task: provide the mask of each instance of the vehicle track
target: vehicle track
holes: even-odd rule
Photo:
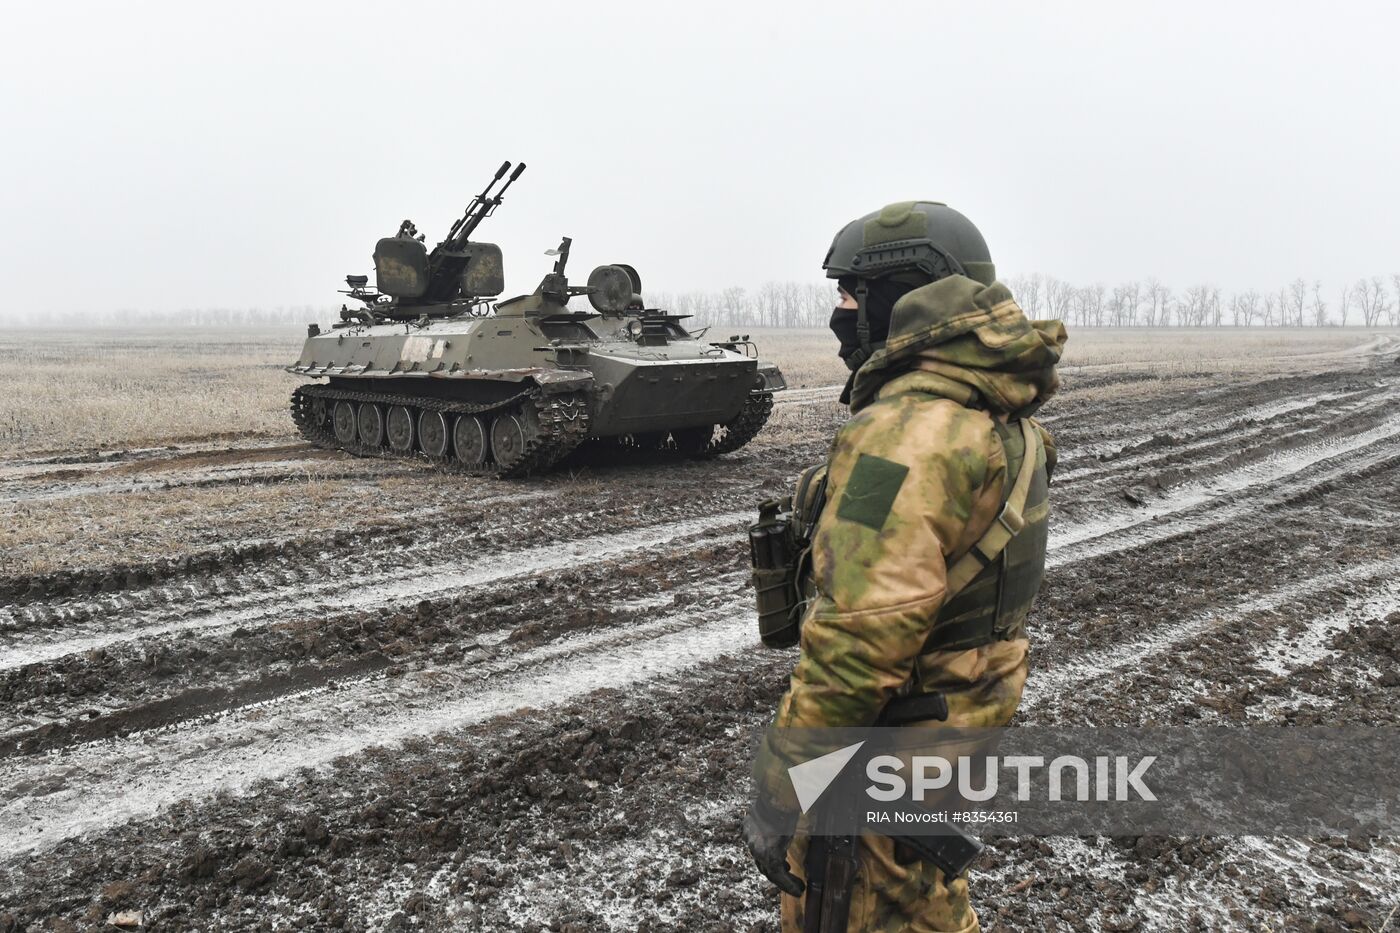
[[[136,476],[104,476],[83,482],[74,482],[68,478],[59,483],[7,483],[5,492],[0,494],[0,504],[44,502],[94,496],[130,495],[187,488],[203,488],[296,482],[305,482],[309,475],[321,478],[339,475],[362,475],[368,472],[336,462],[329,453],[316,451],[324,455],[268,460],[253,464],[210,467],[153,473],[147,479]]]
[[[670,520],[680,521],[733,508],[737,497],[720,487],[714,492],[695,496],[687,501],[642,506],[632,497],[623,495],[582,502],[576,511],[560,511],[558,489],[525,488],[479,495],[440,513],[414,513],[411,522],[395,527],[330,533],[308,528],[286,539],[238,548],[226,548],[151,565],[123,567],[116,572],[70,575],[18,582],[10,589],[37,593],[0,609],[0,646],[6,633],[78,625],[124,613],[130,623],[132,614],[166,611],[181,615],[200,610],[199,601],[211,602],[211,612],[226,607],[230,594],[248,600],[260,593],[295,599],[300,588],[322,585],[330,575],[366,579],[377,573],[393,573],[426,561],[449,560],[521,549],[520,527],[536,526],[532,541],[580,540],[608,529],[628,529]],[[97,589],[104,595],[87,596]]]
[[[278,551],[285,549],[292,558],[303,561],[306,550],[323,550],[314,536],[302,532],[291,538],[260,545],[227,548],[152,565],[132,565],[104,571],[53,574],[47,578],[17,579],[0,588],[15,602],[60,602],[71,594],[96,591],[119,592],[140,588],[143,580],[194,577],[195,592],[181,595],[181,599],[198,598],[203,577],[252,562],[267,561],[273,565],[288,563]],[[484,484],[470,489],[464,499],[465,505],[496,509],[514,502],[557,494],[552,483],[525,491],[511,484]],[[1112,485],[1121,472],[1140,463],[1098,465],[1098,475],[1092,478],[1097,485]],[[734,484],[735,499],[755,497],[754,487],[769,483],[773,474],[767,473]],[[1073,432],[1066,432],[1063,475],[1075,482],[1076,459]],[[418,532],[430,538],[439,533],[435,528],[414,527],[424,521],[415,513],[414,524],[404,525],[404,531]],[[23,619],[37,616],[36,625],[55,610],[39,605],[29,613],[17,613]],[[1193,408],[1183,424],[1212,425],[1203,412]],[[426,521],[444,525],[461,522],[465,516],[426,516]],[[0,631],[14,626],[15,612],[0,609]],[[378,560],[376,541],[365,545],[366,554],[356,560]],[[1337,418],[1328,430],[1344,432],[1350,428],[1344,419]],[[132,597],[139,606],[160,595],[136,594]],[[1267,385],[1250,390],[1276,396],[1277,387]],[[336,532],[335,547],[342,548],[354,542],[344,541],[344,532]],[[519,517],[522,525],[534,521],[529,511]],[[1262,437],[1254,449],[1267,449],[1268,437]],[[1278,434],[1287,434],[1291,428],[1285,423],[1278,424]],[[1229,395],[1222,392],[1218,404],[1229,405]],[[124,606],[108,603],[105,611],[121,610]],[[812,444],[812,457],[819,456],[820,444]],[[1141,440],[1141,427],[1133,426],[1136,438]],[[1188,441],[1196,432],[1188,431],[1181,436]],[[1219,463],[1215,469],[1229,469],[1230,463]],[[1247,451],[1241,449],[1235,457],[1246,457]],[[1357,409],[1365,411],[1366,405],[1358,403]],[[1282,403],[1275,401],[1265,404],[1277,406]],[[798,462],[806,464],[800,454]]]
[[[836,402],[844,387],[843,383],[826,386],[788,389],[776,394],[774,398],[774,408],[829,402]]]

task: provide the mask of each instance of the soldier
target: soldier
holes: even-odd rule
[[[924,728],[1002,726],[1012,719],[1026,678],[1028,641],[1024,623],[1043,576],[1053,439],[1029,417],[1057,388],[1056,364],[1067,336],[1059,321],[1030,322],[996,276],[984,239],[967,217],[938,202],[893,203],[840,229],[823,263],[828,277],[838,279],[840,300],[830,322],[852,374],[843,395],[853,415],[835,439],[827,468],[826,503],[815,526],[809,584],[816,592],[802,616],[800,655],[774,720],[775,727],[857,727],[910,722],[909,711],[946,710],[946,717],[915,723]],[[965,877],[950,877],[883,835],[859,835],[848,926],[849,930],[977,931]],[[751,812],[745,824],[746,841],[761,871],[781,889],[783,930],[802,930],[805,840],[772,832],[768,815]],[[761,748],[753,768],[761,807],[793,815],[798,808],[782,755],[770,741]]]

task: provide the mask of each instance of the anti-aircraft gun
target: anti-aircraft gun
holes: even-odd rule
[[[495,194],[492,190],[512,167],[506,160],[482,192],[472,199],[463,216],[452,225],[445,238],[429,252],[414,223],[405,218],[395,236],[379,239],[374,250],[377,289],[369,291],[367,276],[346,276],[350,296],[363,301],[374,317],[395,320],[446,317],[477,307],[501,293],[504,287],[502,252],[496,244],[470,241],[471,235],[500,204],[507,189],[523,174],[526,165],[520,162]]]
[[[622,264],[594,268],[585,286],[569,286],[566,271],[572,240],[563,237],[553,267],[533,293],[490,305],[505,288],[500,247],[470,239],[526,167],[506,162],[431,252],[411,221],[403,221],[396,235],[378,240],[374,253],[376,284],[371,289],[367,276],[347,275],[348,295],[364,303],[362,310],[342,309],[342,321],[324,335],[313,324],[299,360],[288,371],[329,381],[304,385],[292,395],[292,414],[302,434],[315,444],[373,456],[420,456],[460,470],[518,476],[545,469],[584,443],[692,457],[713,456],[742,448],[767,421],[774,392],[786,386],[776,366],[760,362],[750,343],[704,342],[680,323],[688,317],[645,307],[637,270]],[[593,312],[570,310],[571,298],[587,296]]]

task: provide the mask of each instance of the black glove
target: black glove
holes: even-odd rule
[[[775,833],[759,819],[751,808],[745,819],[743,831],[746,844],[757,866],[764,876],[785,893],[795,897],[801,896],[804,890],[804,883],[791,873],[787,860],[787,850],[792,840],[792,835]]]

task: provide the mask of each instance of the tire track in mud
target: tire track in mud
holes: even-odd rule
[[[1181,646],[1191,644],[1213,631],[1242,629],[1246,618],[1290,608],[1305,597],[1340,591],[1359,584],[1366,585],[1366,597],[1356,606],[1339,611],[1332,619],[1354,619],[1369,606],[1393,605],[1400,596],[1400,556],[1349,566],[1339,572],[1325,572],[1192,615],[1184,620],[1168,622],[1131,641],[1106,649],[1085,649],[1045,670],[1038,665],[1029,679],[1017,714],[1037,723],[1036,711],[1049,704],[1057,704],[1072,711],[1085,705],[1086,698],[1104,696],[1107,691],[1121,689],[1123,681],[1143,676],[1142,664]],[[1325,628],[1343,629],[1341,621],[1315,623]],[[1293,668],[1305,662],[1303,657],[1289,654]]]
[[[645,849],[645,864],[657,895],[656,902],[644,899],[644,909],[621,910],[594,892],[606,891],[609,881],[635,873],[638,850],[631,840],[571,860],[562,873],[551,858],[512,864],[511,877],[521,880],[500,891],[497,899],[507,901],[501,910],[486,913],[487,918],[504,923],[528,919],[553,925],[572,922],[590,925],[590,919],[603,918],[612,929],[631,928],[643,921],[670,923],[682,918],[695,924],[712,923],[718,929],[723,921],[765,910],[770,918],[775,912],[771,890],[760,881],[758,890],[721,914],[706,910],[708,896],[734,887],[733,872],[711,867],[718,859],[732,860],[743,866],[742,877],[746,883],[755,878],[735,834],[735,816],[742,807],[742,795],[732,795],[729,808],[721,808],[697,826],[688,826],[684,837],[671,832],[650,840]],[[1052,915],[1039,909],[1030,911],[1004,892],[1030,876],[1043,903],[1059,906],[1060,917],[1112,921],[1116,928],[1129,929],[1133,917],[1146,917],[1150,928],[1173,930],[1182,928],[1172,920],[1190,911],[1176,912],[1178,902],[1189,908],[1212,898],[1178,897],[1170,886],[1158,894],[1143,893],[1142,882],[1153,875],[1141,866],[1139,859],[1110,859],[1088,847],[1104,844],[1070,839],[1034,840],[1042,855],[1054,846],[1061,861],[1074,851],[1084,850],[1067,873],[1040,861],[1033,869],[1029,859],[1004,858],[1013,881],[1000,889],[977,879],[979,906],[985,921],[994,922],[1001,916],[1019,919],[1015,927],[1044,923]],[[1120,864],[1124,867],[1126,902],[1100,887],[1084,888],[1085,877],[1102,878]],[[1391,859],[1371,877],[1370,893],[1384,892],[1397,875]],[[1243,917],[1277,916],[1256,904],[1250,911],[1205,911],[1204,916],[1227,917],[1230,924],[1240,923]],[[1363,569],[1350,571],[1352,576],[1370,583],[1383,582],[1390,567],[1383,560]],[[1251,863],[1245,860],[1243,877],[1253,886],[1270,884],[1277,873],[1269,866],[1250,876]],[[715,886],[692,883],[678,890],[667,890],[676,875],[693,877],[697,874],[715,880]],[[1328,489],[1326,476],[1319,487],[1304,487],[1298,504],[1305,510],[1314,509],[1318,498],[1305,493]],[[1231,876],[1213,886],[1220,894],[1242,895],[1241,884]],[[567,885],[555,893],[526,879],[558,877]],[[731,844],[698,848],[689,841],[714,835],[725,837]],[[1168,840],[1162,852],[1183,851],[1182,858],[1200,859],[1184,852],[1191,846]],[[657,797],[685,801],[684,788],[665,788]],[[1310,581],[1320,591],[1333,588],[1324,574]],[[1335,900],[1336,884],[1347,875],[1333,872],[1332,894],[1317,901]],[[791,658],[755,668],[786,670]],[[1286,609],[1291,593],[1285,593],[1272,600]],[[1046,868],[1058,882],[1047,890]],[[1150,549],[1161,544],[1156,540],[1133,547]],[[717,679],[735,675],[732,669],[717,673]],[[1165,871],[1181,871],[1181,864],[1167,864]],[[1258,530],[1259,523],[1252,522],[1241,533]],[[743,883],[742,890],[751,891],[751,884]],[[1227,843],[1210,843],[1218,850]],[[1169,651],[1173,641],[1160,646]],[[1085,652],[1099,650],[1090,644]],[[1087,891],[1087,898],[1074,892]],[[1315,847],[1303,846],[1310,853]]]
[[[529,919],[548,924],[579,920],[580,915],[610,918],[616,929],[630,928],[641,916],[667,923],[687,917],[687,911],[702,912],[704,889],[667,892],[666,901],[639,911],[601,896],[608,880],[626,876],[640,850],[645,852],[649,874],[656,880],[696,872],[706,858],[728,858],[742,863],[745,856],[734,829],[746,801],[742,793],[694,800],[684,785],[664,788],[657,794],[688,815],[686,836],[668,832],[647,832],[641,845],[634,837],[578,852],[565,869],[546,858],[515,865],[510,883],[492,895],[500,904],[498,920],[518,923]],[[1036,695],[1067,695],[1070,711],[1091,709],[1106,693],[1127,694],[1131,702],[1137,663],[1170,653],[1175,646],[1210,628],[1228,628],[1242,612],[1266,612],[1285,607],[1303,594],[1334,591],[1356,583],[1375,585],[1382,600],[1397,587],[1393,576],[1400,557],[1350,569],[1341,580],[1323,573],[1193,619],[1156,636],[1125,647],[1102,663],[1094,646],[1081,646],[1073,670],[1033,670],[1019,716],[1028,714],[1029,722],[1038,722]],[[1002,895],[1028,874],[1024,863],[1012,859],[1003,869],[1020,873],[1003,886],[996,883],[1002,872],[976,871],[979,911],[986,904],[992,917],[1002,902]],[[1139,895],[1127,910],[1115,909],[1112,913],[1153,914],[1153,905],[1168,908],[1157,915],[1173,917],[1172,900]],[[1097,878],[1121,861],[1114,853],[1097,853],[1094,874]],[[1052,845],[1056,851],[1084,847],[1085,841],[1058,836],[1036,844]],[[730,846],[711,846],[715,854],[696,851],[691,839],[730,838]],[[744,667],[745,677],[775,667],[785,671],[791,657]],[[760,878],[759,889],[746,900],[750,906],[772,896]],[[732,675],[732,671],[696,672],[695,682]],[[1079,692],[1082,673],[1099,677],[1091,691]],[[1003,857],[999,841],[992,857]],[[1104,682],[1103,674],[1123,675]],[[761,717],[754,717],[750,725],[761,726]],[[1203,906],[1190,898],[1185,906]],[[1382,869],[1373,880],[1387,877]]]
[[[1361,433],[1327,440],[1273,456],[1197,483],[1182,484],[1152,503],[1135,510],[1119,509],[1061,532],[1057,553],[1047,561],[1047,569],[1144,545],[1192,531],[1198,531],[1258,513],[1262,509],[1283,505],[1339,482],[1364,476],[1400,463],[1400,416],[1392,416],[1376,427]]]
[[[140,640],[0,672],[0,759],[172,724],[343,678],[346,671],[387,669],[397,677],[408,670],[456,663],[476,637],[512,626],[512,646],[534,644],[577,631],[607,626],[626,628],[655,611],[678,609],[726,567],[741,567],[742,554],[731,532],[684,538],[559,571],[520,576],[401,607],[323,611],[263,626]]]
[[[85,453],[58,453],[47,455],[22,455],[0,461],[0,479],[39,475],[51,471],[91,470],[98,471],[117,466],[151,460],[165,460],[209,454],[221,454],[233,449],[230,444],[235,438],[221,435],[218,440],[212,439],[153,447],[103,451],[95,450]],[[240,446],[236,449],[256,453],[267,449],[286,446],[287,438],[254,436],[237,436]]]
[[[329,478],[357,476],[379,477],[396,472],[391,461],[354,461],[300,442],[288,443],[283,437],[261,443],[245,443],[239,446],[201,446],[139,451],[88,462],[28,463],[24,461],[0,462],[0,481],[4,481],[0,505],[55,501],[90,496],[120,496],[179,489],[299,481],[310,475]]]
[[[669,616],[625,630],[607,630],[564,638],[513,656],[418,674],[411,683],[374,676],[287,695],[226,714],[203,726],[153,733],[139,733],[117,741],[65,749],[57,761],[48,755],[0,760],[0,859],[10,858],[79,835],[152,815],[160,808],[203,791],[241,792],[260,779],[280,777],[300,768],[314,768],[363,749],[470,725],[526,707],[540,711],[601,689],[623,687],[672,674],[732,653],[752,651],[751,620],[733,612],[733,598],[707,611]],[[274,724],[255,714],[275,706],[281,714]],[[742,588],[743,578],[736,574],[722,581],[730,590]],[[481,640],[488,645],[506,640],[508,631]],[[92,809],[93,798],[107,801],[99,812]]]
[[[300,536],[251,547],[246,545],[187,555],[179,559],[151,564],[120,565],[103,572],[100,568],[65,571],[29,578],[16,578],[0,582],[0,592],[16,603],[40,603],[66,599],[80,593],[140,591],[145,582],[205,576],[210,573],[239,568],[249,562],[265,561],[277,562],[283,550],[302,551],[317,544]],[[555,494],[553,489],[489,492],[485,497],[473,500],[483,490],[473,487],[467,493],[467,502],[479,506],[498,506]],[[1257,383],[1247,387],[1246,395],[1278,396],[1278,387],[1270,383]],[[1235,403],[1237,394],[1218,389],[1210,407]],[[1182,419],[1183,425],[1199,424],[1207,415],[1192,405],[1190,416]],[[1124,433],[1140,443],[1141,431],[1136,422],[1124,422]],[[1111,464],[1097,468],[1106,471],[1102,481],[1109,482],[1123,467]],[[1061,477],[1073,478],[1075,468],[1072,461],[1061,468]],[[138,609],[149,605],[150,595],[133,595]],[[7,627],[6,612],[0,608],[0,629]],[[364,538],[364,531],[348,532],[350,538]],[[200,598],[197,590],[180,597],[184,599]],[[336,547],[343,547],[341,540],[346,534],[336,533]],[[348,469],[363,461],[347,460],[345,465]],[[1339,381],[1332,378],[1323,381],[1324,386]],[[39,624],[40,620],[28,618],[26,624]],[[1189,439],[1196,432],[1188,430],[1183,437]],[[37,612],[49,611],[41,604]],[[1071,457],[1075,448],[1072,444],[1068,449]],[[107,611],[119,608],[110,604]]]
[[[1332,723],[1400,726],[1400,714],[1391,695],[1400,684],[1400,648],[1394,636],[1400,621],[1400,575],[1393,566],[1381,577],[1363,581],[1348,580],[1331,589],[1327,599],[1304,599],[1289,612],[1287,606],[1239,619],[1232,626],[1212,626],[1199,640],[1173,656],[1157,656],[1132,675],[1134,690],[1159,708],[1173,708],[1181,718],[1207,725],[1325,726]],[[1222,667],[1220,657],[1233,657],[1235,663]]]
[[[317,479],[366,478],[392,474],[391,470],[370,471],[358,469],[358,464],[339,464],[327,457],[308,457],[304,459],[274,460],[247,466],[205,468],[176,472],[143,480],[135,477],[32,487],[16,484],[0,495],[0,505],[45,502],[95,496],[135,495],[179,489],[206,489],[224,486],[265,485],[306,482],[309,476]]]
[[[1120,403],[1077,396],[1101,391],[1122,381],[1119,377],[1074,380],[1070,389],[1053,399],[1049,412],[1039,419],[1062,439],[1064,453],[1077,461],[1108,459],[1140,447],[1156,434],[1194,436],[1201,430],[1232,419],[1251,407],[1266,417],[1289,413],[1285,409],[1296,403],[1306,408],[1315,396],[1369,393],[1384,384],[1395,385],[1395,379],[1385,377],[1382,370],[1362,368],[1328,373],[1290,374],[1265,373],[1222,382],[1215,381],[1171,394],[1148,393],[1148,398],[1127,398]],[[1136,381],[1156,385],[1167,380],[1140,372]]]
[[[330,572],[351,572],[367,578],[377,573],[391,573],[414,562],[440,560],[443,553],[455,555],[521,550],[523,529],[528,528],[534,540],[580,539],[618,527],[625,529],[735,508],[737,496],[721,486],[715,492],[694,495],[687,503],[671,502],[642,506],[622,495],[582,500],[576,509],[560,509],[561,490],[553,487],[521,487],[504,484],[471,491],[449,509],[427,511],[420,507],[406,524],[345,530],[297,528],[284,538],[216,549],[143,566],[123,566],[114,571],[61,573],[27,581],[13,581],[9,591],[36,595],[14,599],[10,606],[0,605],[0,634],[77,625],[117,613],[187,612],[198,609],[197,601],[216,602],[234,593],[246,597],[260,590],[283,590],[313,583]]]
[[[1320,392],[1299,398],[1258,402],[1239,409],[1235,408],[1230,397],[1223,392],[1203,404],[1199,402],[1177,411],[1163,414],[1146,425],[1136,419],[1105,427],[1110,431],[1120,432],[1129,436],[1077,446],[1071,449],[1075,460],[1102,461],[1127,451],[1136,443],[1141,444],[1143,427],[1148,427],[1156,434],[1185,431],[1191,436],[1211,435],[1252,420],[1270,420],[1277,417],[1311,409],[1327,401],[1344,398],[1354,393],[1342,392]],[[1254,392],[1275,384],[1278,380],[1266,380],[1249,387]],[[1066,477],[1075,475],[1075,469],[1066,471]],[[1110,460],[1109,467],[1118,465],[1117,461]]]
[[[787,389],[777,393],[774,398],[774,408],[837,401],[844,387],[843,383],[825,386],[804,388],[795,388]]]
[[[1394,567],[1395,573],[1376,587],[1350,600],[1343,609],[1310,619],[1296,632],[1285,632],[1273,641],[1255,645],[1255,657],[1257,666],[1277,676],[1286,676],[1302,667],[1338,657],[1339,651],[1329,646],[1337,636],[1350,631],[1363,621],[1384,619],[1400,611],[1400,567]]]
[[[730,538],[751,515],[746,511],[715,515],[520,550],[484,555],[467,562],[457,556],[380,573],[372,580],[331,577],[298,584],[293,587],[275,587],[223,598],[220,605],[203,611],[178,609],[170,616],[144,620],[113,614],[87,630],[67,628],[30,632],[8,639],[0,656],[0,672],[135,640],[197,631],[210,633],[225,629],[257,627],[334,606],[339,611],[366,610],[435,598],[513,579],[567,569],[587,561],[600,561],[728,527]]]
[[[57,892],[52,884],[36,893],[27,880],[39,861],[64,858],[63,888],[88,875],[90,860],[120,863],[101,870],[103,880],[136,872],[133,850],[163,851],[162,894],[140,897],[157,929],[240,929],[250,915],[281,922],[284,904],[309,906],[330,928],[391,928],[407,896],[430,929],[507,929],[516,926],[488,908],[489,893],[516,864],[531,866],[541,857],[560,865],[591,843],[575,821],[581,817],[615,839],[659,811],[663,802],[646,789],[680,775],[692,792],[710,798],[714,779],[738,773],[713,752],[701,761],[645,754],[643,748],[686,749],[701,736],[733,746],[727,734],[737,710],[749,715],[753,694],[741,680],[716,696],[703,680],[694,689],[686,676],[651,680],[659,700],[607,690],[574,703],[389,750],[377,749],[332,763],[330,781],[299,774],[297,784],[261,784],[261,812],[219,795],[209,806],[178,805],[156,822],[114,828],[102,843],[68,843],[53,855],[0,863],[0,912],[13,908],[24,923]],[[712,891],[700,906],[726,905],[725,920],[703,922],[704,909],[683,914],[687,930],[732,929],[732,916],[747,911],[738,893],[759,890],[746,865],[729,860],[730,891]],[[597,889],[642,897],[644,915],[655,901],[646,892],[654,877],[646,865],[632,864]],[[273,880],[273,887],[244,886],[229,876],[247,866]],[[408,766],[409,781],[380,782],[401,764]],[[530,814],[545,806],[550,825],[538,828]],[[573,773],[575,793],[563,793],[559,775]],[[57,909],[68,913],[87,902],[80,894]],[[725,832],[711,851],[731,849],[733,833]],[[424,883],[431,886],[433,905],[421,904]],[[341,896],[351,891],[358,904],[346,911]],[[657,878],[661,889],[692,882]],[[310,789],[325,798],[293,802]],[[306,877],[289,893],[283,879]],[[435,910],[444,901],[452,916],[446,919]],[[760,708],[776,697],[764,693]]]
[[[234,545],[215,546],[156,561],[58,571],[0,581],[0,633],[81,622],[116,612],[139,612],[171,604],[213,599],[242,590],[290,585],[324,572],[324,566],[352,560],[360,571],[369,572],[452,545],[499,547],[499,541],[512,536],[505,506],[524,507],[519,520],[532,520],[535,507],[559,495],[553,488],[473,489],[474,496],[444,506],[417,504],[412,525],[385,526],[375,525],[281,529],[265,538],[249,537]],[[584,531],[595,526],[603,509],[594,509],[571,516],[584,524]]]
[[[1075,450],[1057,470],[1055,480],[1058,489],[1103,477],[1118,478],[1119,473],[1164,464],[1187,455],[1222,451],[1221,456],[1203,460],[1190,458],[1185,465],[1194,472],[1231,460],[1240,452],[1232,446],[1277,439],[1278,432],[1286,432],[1291,442],[1299,432],[1312,433],[1323,427],[1335,427],[1340,418],[1356,413],[1369,414],[1393,403],[1395,394],[1362,390],[1353,392],[1323,393],[1302,399],[1255,405],[1227,417],[1190,425],[1183,437],[1176,437],[1155,425],[1152,437],[1138,443],[1105,445],[1098,453],[1091,449]],[[1320,411],[1323,406],[1356,398],[1352,404]],[[1300,415],[1304,418],[1284,420],[1291,415]]]

